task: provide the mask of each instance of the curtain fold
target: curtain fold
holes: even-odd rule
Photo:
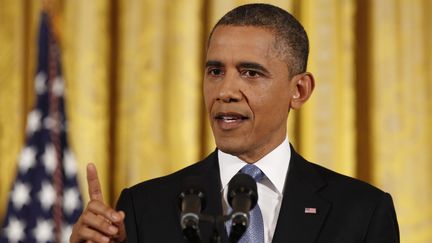
[[[118,52],[118,58],[117,65],[118,69],[116,87],[117,109],[115,135],[115,161],[119,162],[114,164],[115,178],[113,185],[117,193],[127,185],[131,185],[140,178],[150,178],[156,174],[163,174],[168,167],[164,146],[166,142],[164,124],[165,115],[164,110],[164,65],[166,58],[164,51],[164,41],[167,34],[164,30],[166,19],[166,1],[123,1],[119,2],[118,11],[118,48],[114,50]]]
[[[0,215],[2,216],[6,209],[8,192],[15,174],[17,157],[24,139],[24,123],[26,86],[24,82],[25,72],[25,66],[24,61],[25,53],[24,24],[25,20],[21,17],[24,10],[23,2],[13,3],[15,1],[7,1],[0,10],[0,48],[1,52],[0,65],[0,176],[1,180],[0,189]]]
[[[387,191],[391,191],[396,203],[402,234],[405,242],[429,242],[432,238],[432,207],[430,207],[432,178],[430,173],[432,172],[431,133],[431,118],[430,107],[431,101],[430,79],[427,72],[431,68],[427,52],[432,46],[427,46],[425,41],[430,30],[430,18],[423,11],[425,1],[374,1],[371,7],[372,11],[372,51],[371,64],[372,76],[370,81],[371,103],[371,141],[373,142],[372,159],[374,161],[371,181]],[[415,208],[424,208],[424,210],[415,210]]]
[[[179,169],[196,161],[200,158],[202,107],[201,82],[201,62],[203,53],[201,13],[202,9],[201,2],[179,1],[172,2],[166,1],[123,1],[119,9],[120,18],[119,61],[117,66],[119,70],[117,88],[119,102],[118,109],[118,122],[116,128],[116,161],[122,161],[115,165],[119,170],[116,174],[116,185],[115,194],[118,195],[121,189],[136,182],[151,178],[155,175],[163,175]]]
[[[110,134],[110,115],[111,109],[110,104],[110,62],[111,58],[110,47],[111,36],[110,32],[111,2],[103,0],[86,1],[82,0],[75,1],[64,1],[64,13],[62,39],[64,70],[66,85],[66,106],[68,114],[68,122],[70,143],[78,162],[78,168],[83,195],[88,199],[86,179],[86,164],[90,162],[94,163],[98,169],[99,178],[102,182],[102,190],[105,196],[105,200],[109,202],[111,198],[109,184],[113,171],[110,167],[111,161],[111,153],[110,148],[112,142]]]
[[[354,117],[355,108],[354,75],[354,22],[355,4],[354,0],[348,1],[309,0],[300,2],[300,18],[310,38],[310,49],[309,70],[314,74],[316,82],[316,88],[311,98],[300,111],[299,134],[299,146],[306,158],[320,163],[337,171],[351,176],[355,176],[355,166],[356,160],[355,156],[356,136]]]
[[[51,0],[57,4],[59,33],[61,42],[66,90],[70,143],[78,163],[82,194],[88,200],[85,176],[86,164],[91,161],[97,166],[106,202],[113,205],[122,189],[145,180],[168,174],[193,163],[215,149],[203,102],[202,84],[207,36],[218,19],[233,7],[255,1],[235,0],[133,0],[117,1]],[[426,0],[379,0],[266,0],[290,11],[302,22],[310,38],[309,70],[315,75],[316,87],[311,100],[299,111],[291,111],[288,132],[290,140],[301,154],[312,161],[344,174],[360,178],[392,194],[398,214],[402,242],[432,242],[432,234],[432,118],[432,18],[429,13],[432,3]],[[0,222],[3,217],[20,150],[24,142],[26,117],[34,98],[33,90],[37,27],[41,1],[24,1],[0,0],[0,111]]]

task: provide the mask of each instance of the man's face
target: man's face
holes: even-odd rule
[[[247,26],[219,26],[214,31],[208,47],[204,80],[204,98],[214,136],[219,149],[225,152],[239,157],[243,160],[250,163],[255,162],[260,159],[280,144],[285,139],[288,113],[295,86],[290,80],[288,66],[278,54],[275,49],[274,36],[270,31],[262,28]]]

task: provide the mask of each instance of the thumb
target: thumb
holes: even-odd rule
[[[103,197],[100,184],[98,177],[96,166],[92,163],[87,164],[87,177],[88,189],[90,200],[94,200],[98,201],[103,202]]]

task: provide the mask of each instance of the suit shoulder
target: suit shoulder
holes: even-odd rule
[[[361,180],[344,175],[319,165],[309,162],[310,166],[314,168],[321,177],[326,181],[327,185],[323,190],[327,192],[339,195],[344,196],[349,199],[349,198],[357,200],[369,200],[373,199],[379,201],[387,193],[376,187],[368,183]]]
[[[136,193],[141,193],[144,191],[160,191],[161,187],[165,187],[170,188],[170,192],[174,188],[180,188],[182,181],[186,178],[192,176],[201,176],[209,170],[214,169],[215,166],[217,166],[217,160],[216,153],[209,154],[209,156],[202,160],[197,162],[177,171],[167,175],[151,179],[137,184],[127,189],[133,194]]]
[[[198,162],[171,174],[145,181],[124,189],[118,199],[117,204],[118,209],[133,211],[136,212],[134,214],[142,216],[144,211],[148,214],[151,214],[150,209],[156,205],[161,208],[172,208],[172,202],[175,202],[182,189],[182,184],[184,179],[191,176],[205,175],[208,170],[213,170],[215,166],[218,167],[218,163],[214,163],[214,153],[208,157]]]
[[[370,184],[354,178],[346,176],[315,164],[307,162],[321,177],[325,183],[319,191],[320,196],[330,203],[331,210],[327,217],[327,231],[322,236],[323,242],[335,242],[334,237],[337,236],[345,239],[344,242],[399,242],[399,232],[396,214],[392,198],[389,194]],[[355,229],[349,226],[356,225]],[[341,227],[346,224],[347,227]]]

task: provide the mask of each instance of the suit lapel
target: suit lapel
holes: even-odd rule
[[[273,238],[273,243],[299,242],[315,242],[325,219],[330,208],[331,204],[320,196],[318,191],[326,185],[326,183],[310,164],[294,151],[293,147],[291,147],[291,158],[288,173],[285,184],[283,199],[275,232]]]
[[[217,150],[206,159],[208,163],[208,171],[202,175],[203,181],[205,185],[207,193],[207,204],[205,208],[202,213],[208,215],[215,216],[222,215],[223,211],[222,209],[221,188],[220,174],[217,154]],[[210,237],[213,235],[214,227],[213,223],[201,223],[200,226],[202,230],[202,242],[209,242]],[[225,231],[223,224],[217,225],[219,234],[222,238],[222,242],[226,242],[227,237]]]

